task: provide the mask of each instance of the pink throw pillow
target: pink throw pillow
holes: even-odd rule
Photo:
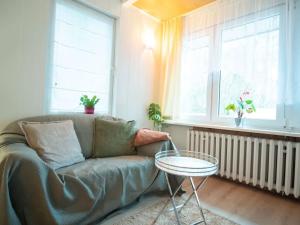
[[[169,140],[171,139],[168,133],[164,132],[155,131],[148,129],[144,128],[139,130],[138,131],[135,138],[134,145],[136,146],[140,146],[153,143],[155,142]]]

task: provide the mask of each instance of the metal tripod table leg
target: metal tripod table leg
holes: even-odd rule
[[[156,218],[153,222],[152,225],[155,224],[158,219],[165,209],[169,203],[171,201],[178,225],[181,225],[181,220],[180,222],[179,214],[184,206],[189,202],[193,195],[195,196],[197,203],[197,205],[200,211],[201,216],[203,220],[193,223],[192,225],[203,223],[206,225],[207,225],[202,208],[200,204],[199,197],[197,193],[198,190],[203,186],[206,181],[208,177],[204,177],[202,181],[199,183],[197,187],[196,187],[192,178],[193,177],[188,177],[193,191],[188,197],[186,201],[180,207],[179,211],[177,210],[178,206],[176,206],[175,199],[175,197],[178,192],[182,186],[185,178],[173,193],[169,180],[168,175],[165,171],[165,176],[167,183],[169,191],[170,197],[163,207],[159,214],[158,214]]]
[[[204,215],[202,208],[200,204],[200,203],[197,191],[198,189],[196,188],[194,183],[192,177],[189,177],[190,182],[193,189],[193,192],[196,198],[197,204],[201,214],[203,221],[199,222],[199,223],[203,222],[206,225],[207,225]],[[201,187],[203,183],[207,180],[207,176],[200,184],[198,187],[199,188]],[[196,224],[198,224],[197,222]]]
[[[198,190],[204,185],[208,178],[209,177],[204,177],[201,182],[200,182],[196,188],[196,190]],[[180,209],[179,210],[180,213],[182,209],[190,200],[194,194],[194,189],[193,192],[189,195],[187,199],[183,204],[182,208]]]
[[[181,188],[183,184],[184,180],[184,178],[181,183],[173,193],[169,180],[168,175],[165,171],[165,176],[167,183],[170,196],[170,197],[165,204],[160,212],[157,216],[155,220],[153,221],[152,225],[154,225],[157,221],[161,214],[162,214],[169,203],[171,200],[172,202],[173,208],[175,212],[176,218],[179,225],[181,225],[178,214],[177,207],[175,203],[175,197],[178,192]]]

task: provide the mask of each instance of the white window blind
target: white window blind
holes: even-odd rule
[[[97,11],[70,0],[66,1],[56,1],[55,16],[55,27],[53,45],[53,55],[51,71],[51,89],[50,112],[71,112],[82,111],[82,106],[79,105],[79,100],[82,95],[87,95],[91,97],[95,95],[101,99],[95,108],[96,112],[106,113],[110,113],[111,109],[112,89],[112,70],[114,37],[114,28],[115,20]]]

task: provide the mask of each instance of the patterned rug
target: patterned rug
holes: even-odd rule
[[[117,223],[114,223],[114,225],[151,225],[154,220],[161,210],[168,198],[162,198],[162,200],[151,205],[145,208],[142,208],[136,213],[127,217],[122,218],[122,220]],[[181,220],[182,225],[188,225],[201,220],[201,215],[197,206],[196,202],[193,197],[189,202],[182,210],[179,215]],[[227,219],[217,215],[205,209],[203,211],[208,225],[237,225],[237,224]],[[169,211],[171,206],[170,202],[169,205],[161,215],[155,224],[156,225],[175,225],[177,224],[175,215],[173,211]],[[177,204],[184,202],[185,195],[182,197],[178,197]]]

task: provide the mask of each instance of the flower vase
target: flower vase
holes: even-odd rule
[[[242,117],[233,118],[235,119],[235,121],[236,127],[240,127],[240,126],[242,122]]]

